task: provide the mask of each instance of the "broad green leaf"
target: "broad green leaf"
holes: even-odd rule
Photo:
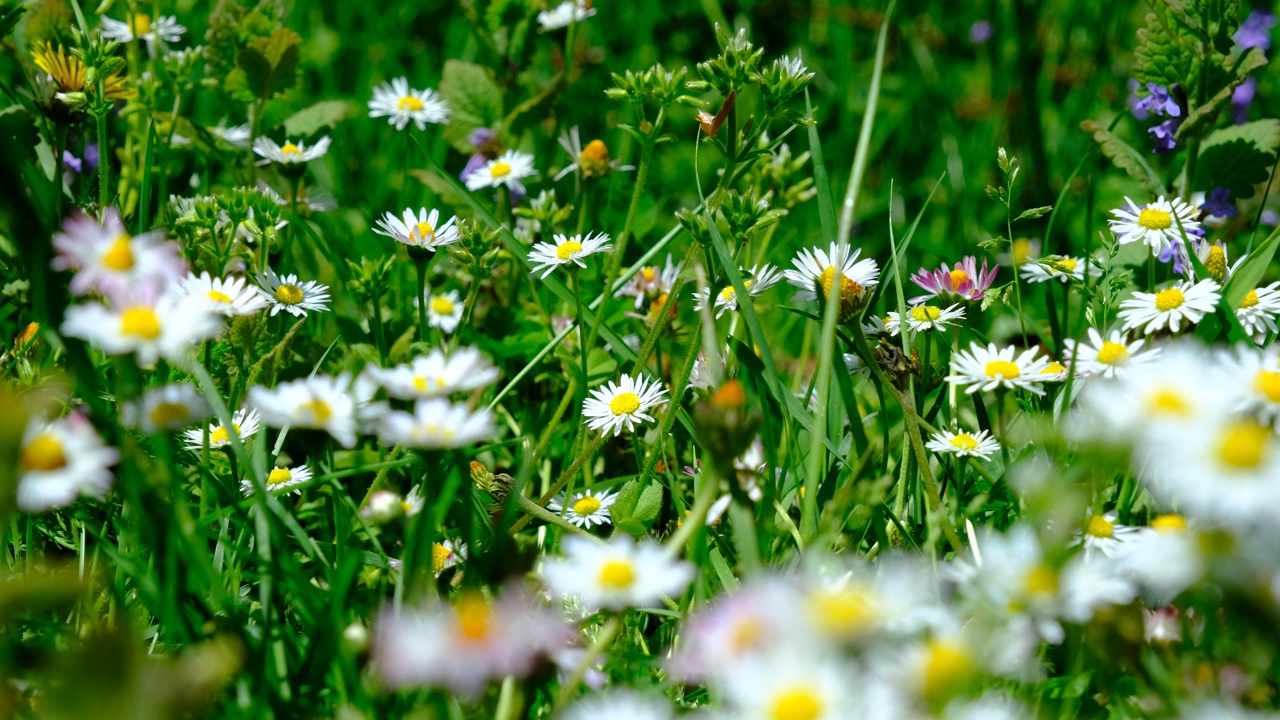
[[[293,114],[282,123],[287,136],[309,136],[326,127],[333,127],[339,122],[353,115],[357,111],[354,103],[346,100],[331,100],[317,103]]]
[[[1266,57],[1261,49],[1256,47],[1249,50],[1230,68],[1236,75],[1210,99],[1190,113],[1175,133],[1175,139],[1180,142],[1190,139],[1201,137],[1211,128],[1219,112],[1229,104],[1236,88],[1247,79],[1249,73],[1267,64]]]
[[[1110,159],[1115,166],[1123,170],[1143,185],[1152,196],[1161,195],[1165,192],[1163,182],[1147,162],[1141,153],[1092,120],[1081,122],[1081,127],[1091,133],[1104,155]]]
[[[241,97],[246,92],[258,99],[266,99],[286,91],[293,86],[296,80],[299,58],[298,46],[301,42],[301,36],[285,28],[279,28],[271,36],[255,38],[237,54],[236,60],[238,73],[227,79],[228,89]]]
[[[1277,246],[1280,241],[1280,229],[1277,229],[1242,262],[1227,281],[1223,294],[1225,300],[1233,310],[1238,308],[1250,291],[1255,289],[1262,280],[1276,252]]]
[[[503,117],[502,92],[487,69],[481,66],[457,60],[448,60],[445,64],[439,90],[442,97],[448,104],[451,110],[448,124],[443,132],[445,138],[461,153],[469,154],[476,150],[467,139],[475,130],[482,127],[493,128]]]
[[[1168,9],[1159,5],[1152,5],[1153,12],[1146,15],[1146,27],[1137,30],[1138,43],[1134,53],[1135,59],[1132,76],[1141,83],[1152,83],[1169,89],[1176,84],[1192,89],[1195,77],[1194,49],[1191,43],[1192,38],[1186,36]]]
[[[1216,187],[1224,187],[1230,190],[1234,199],[1245,199],[1253,197],[1256,185],[1266,181],[1280,145],[1280,120],[1268,119],[1216,130],[1204,139],[1197,167],[1195,187],[1207,190]]]
[[[636,504],[633,519],[646,525],[650,525],[657,517],[662,505],[662,490],[660,484],[651,482],[643,490]]]

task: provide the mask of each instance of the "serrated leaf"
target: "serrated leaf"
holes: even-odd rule
[[[1136,31],[1138,43],[1135,49],[1134,77],[1141,83],[1149,82],[1171,89],[1174,84],[1180,84],[1188,88],[1192,87],[1195,76],[1194,50],[1178,31],[1178,26],[1171,18],[1167,8],[1153,5],[1153,12],[1146,15],[1146,26]]]
[[[356,111],[355,103],[345,100],[331,100],[317,103],[295,113],[283,121],[282,125],[287,136],[308,136],[326,127],[333,127],[339,122],[353,115]]]
[[[259,99],[266,99],[288,90],[296,81],[301,37],[289,29],[279,28],[271,36],[255,38],[236,55],[237,69],[243,73],[243,87]],[[229,87],[234,81],[229,74],[227,81]],[[236,78],[234,82],[239,85],[240,78]]]
[[[1110,159],[1115,166],[1123,170],[1144,186],[1152,196],[1164,194],[1164,183],[1150,166],[1141,153],[1111,133],[1095,121],[1083,121],[1081,127],[1092,134],[1094,140],[1098,143],[1103,154]]]
[[[1042,217],[1052,211],[1052,206],[1041,206],[1023,211],[1015,220],[1016,221],[1027,219],[1033,219]]]
[[[467,139],[477,129],[482,127],[493,128],[503,116],[502,92],[487,69],[481,66],[457,60],[448,60],[445,64],[439,90],[442,97],[449,105],[451,111],[449,121],[443,132],[445,138],[461,153],[470,154],[476,150]]]
[[[1203,139],[1194,186],[1208,190],[1215,187],[1225,187],[1231,191],[1233,199],[1247,199],[1253,197],[1256,185],[1267,180],[1277,152],[1280,148],[1280,120],[1268,119],[1216,130]]]
[[[1175,133],[1175,139],[1179,142],[1201,137],[1211,128],[1219,112],[1228,105],[1236,88],[1246,80],[1249,73],[1267,64],[1267,60],[1261,48],[1254,47],[1249,49],[1232,68],[1236,75],[1211,98],[1191,112]]]

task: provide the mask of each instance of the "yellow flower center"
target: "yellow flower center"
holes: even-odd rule
[[[232,302],[232,298],[226,294],[216,290],[212,290],[207,293],[209,299],[215,302],[223,304],[229,304]]]
[[[873,622],[874,618],[873,596],[863,588],[855,587],[834,588],[815,592],[808,600],[809,609],[817,624],[827,630],[846,634],[862,630]]]
[[[162,402],[156,405],[149,414],[152,424],[158,427],[166,427],[186,422],[190,417],[190,410],[184,403]]]
[[[635,572],[629,560],[620,558],[607,560],[601,567],[598,579],[599,583],[607,588],[619,590],[625,589],[631,586],[635,580]]]
[[[129,335],[149,340],[155,340],[161,333],[161,323],[156,313],[151,308],[144,306],[135,306],[127,309],[121,314],[121,321],[120,332],[124,335]]]
[[[974,662],[963,648],[954,643],[940,640],[931,640],[926,644],[922,676],[922,693],[929,704],[940,704],[969,682],[975,671]]]
[[[402,111],[416,112],[424,110],[424,103],[417,97],[410,95],[406,95],[398,100],[398,109]]]
[[[286,144],[280,148],[283,155],[297,155],[301,156],[302,153],[300,148],[295,144],[291,142],[286,142]]]
[[[292,479],[292,471],[288,468],[273,468],[269,474],[266,483],[267,485],[272,486],[282,484],[288,482]]]
[[[440,543],[433,543],[432,548],[432,567],[434,573],[438,573],[444,570],[447,562],[453,555],[452,551]]]
[[[1183,394],[1172,388],[1165,387],[1158,390],[1148,397],[1147,408],[1149,413],[1156,415],[1187,417],[1191,416],[1192,406]]]
[[[609,407],[611,411],[614,415],[629,415],[640,409],[640,400],[637,394],[633,392],[624,392],[619,394],[610,402]]]
[[[559,245],[556,250],[556,254],[559,260],[563,262],[569,261],[574,254],[582,251],[582,244],[575,240],[569,240]]]
[[[1182,516],[1175,514],[1164,514],[1153,518],[1150,523],[1150,527],[1158,532],[1167,533],[1172,533],[1185,532],[1188,528],[1187,520]]]
[[[1131,355],[1124,344],[1108,341],[1103,343],[1096,356],[1097,361],[1108,365],[1125,362]]]
[[[419,392],[426,393],[430,384],[434,384],[437,389],[444,389],[447,384],[443,377],[436,377],[434,383],[430,383],[429,378],[422,376],[417,376],[413,378],[413,385]]]
[[[1173,223],[1172,215],[1169,212],[1155,208],[1146,208],[1141,211],[1138,218],[1138,225],[1146,229],[1155,230],[1164,230],[1170,228]]]
[[[135,260],[131,245],[131,236],[126,233],[122,233],[115,239],[110,247],[101,257],[101,263],[105,267],[118,272],[124,272],[134,268]]]
[[[736,298],[736,289],[732,286],[727,286],[721,293],[722,300],[731,301]],[[743,283],[744,288],[749,289],[751,286],[751,280],[744,280]]]
[[[1011,257],[1015,266],[1020,266],[1026,262],[1030,256],[1031,244],[1030,240],[1026,238],[1018,238],[1011,244]]]
[[[573,503],[572,508],[575,513],[580,516],[588,516],[594,513],[600,509],[601,505],[600,501],[596,497],[589,496],[584,496]]]
[[[137,13],[131,15],[129,21],[130,29],[135,37],[141,37],[152,32],[152,25],[150,17],[145,14]]]
[[[1156,294],[1155,299],[1155,306],[1158,311],[1163,312],[1167,312],[1179,307],[1184,303],[1185,299],[1183,292],[1178,288],[1174,287],[1163,290]]]
[[[1253,307],[1257,305],[1259,301],[1257,289],[1250,290],[1238,308],[1243,309]]]
[[[959,288],[963,284],[968,281],[969,281],[970,277],[966,271],[959,268],[950,271],[950,276],[951,284],[953,289]]]
[[[937,321],[940,317],[941,313],[940,309],[932,306],[919,306],[912,309],[910,312],[911,317],[918,322],[930,322]]]
[[[210,433],[210,440],[211,444],[224,443],[229,441],[229,437],[227,429],[223,426],[219,426]],[[238,437],[240,434],[240,428],[238,424],[233,424],[233,430]]]
[[[511,173],[512,169],[508,163],[502,162],[495,162],[490,169],[490,174],[492,178],[498,178],[503,177]]]
[[[641,269],[640,274],[644,280],[645,283],[652,283],[655,279],[657,275],[656,269],[651,266],[646,266]]]
[[[1266,396],[1268,400],[1274,403],[1280,403],[1280,372],[1265,370],[1260,370],[1255,377],[1255,389],[1259,392]]]
[[[1067,273],[1073,273],[1080,262],[1073,258],[1065,258],[1055,263]]]
[[[1089,519],[1085,529],[1086,533],[1091,536],[1101,538],[1112,538],[1114,535],[1114,523],[1110,521],[1103,515],[1094,515]]]
[[[1214,244],[1210,249],[1208,256],[1204,263],[1206,268],[1211,276],[1220,282],[1224,281],[1227,269],[1225,252],[1222,246]]]
[[[460,598],[455,607],[455,611],[458,621],[458,632],[463,640],[469,642],[479,642],[484,640],[490,635],[491,625],[491,612],[487,601],[477,592],[473,591],[465,594]]]
[[[456,304],[449,298],[442,295],[432,297],[430,305],[432,311],[438,315],[452,315]]]
[[[607,146],[603,141],[597,139],[589,142],[584,148],[579,159],[580,165],[584,165],[584,170],[598,171],[607,167],[610,161],[610,155]]]
[[[289,305],[296,305],[300,303],[304,300],[304,293],[299,286],[290,284],[282,284],[276,290],[274,294],[275,298],[280,302]]]
[[[971,451],[977,448],[979,444],[977,440],[969,433],[959,433],[952,438],[950,442],[953,446],[963,451]]]
[[[1255,469],[1262,465],[1269,453],[1270,430],[1255,422],[1244,421],[1229,426],[1219,436],[1219,457],[1223,464],[1233,469],[1246,470]]]
[[[741,654],[759,645],[765,630],[757,618],[748,616],[741,619],[734,625],[729,635],[729,645],[734,654]]]
[[[22,451],[19,458],[19,464],[25,471],[51,472],[67,466],[67,460],[60,442],[50,433],[43,433],[30,442]]]
[[[786,689],[778,694],[770,709],[770,716],[772,720],[816,720],[823,712],[823,703],[817,692],[807,687],[796,687]]]
[[[332,408],[326,401],[319,399],[313,399],[302,404],[299,409],[310,413],[318,423],[325,423],[332,415]]]
[[[1057,571],[1046,565],[1040,564],[1025,577],[1025,588],[1028,593],[1034,595],[1047,595],[1056,593],[1059,588],[1059,577]]]
[[[1066,372],[1067,368],[1060,363],[1055,361],[1047,365],[1041,372],[1042,375],[1055,375]]]
[[[994,379],[998,377],[1005,379],[1012,379],[1020,377],[1020,369],[1018,365],[1010,361],[998,360],[987,362],[985,369],[985,375],[990,378]]]
[[[435,235],[434,229],[428,222],[418,222],[415,227],[416,233],[419,238],[428,242],[434,242],[436,236]]]
[[[855,298],[861,293],[862,287],[850,278],[847,277],[834,266],[829,266],[821,274],[819,278],[819,282],[822,288],[824,299],[830,295],[835,278],[838,272],[840,275],[840,288],[841,298]]]

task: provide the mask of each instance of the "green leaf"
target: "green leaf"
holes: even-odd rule
[[[1236,63],[1229,68],[1235,72],[1235,76],[1209,100],[1191,112],[1175,133],[1175,139],[1180,142],[1200,137],[1209,131],[1220,111],[1228,105],[1236,88],[1246,80],[1249,73],[1268,64],[1262,49],[1254,47],[1249,49]]]
[[[255,38],[237,54],[236,61],[238,74],[234,71],[227,79],[228,90],[241,97],[247,92],[257,99],[266,99],[286,91],[296,83],[301,36],[285,28],[279,28],[271,36]]]
[[[1025,219],[1033,219],[1042,217],[1052,211],[1052,206],[1041,206],[1023,211],[1015,220],[1014,222]]]
[[[1164,194],[1164,183],[1150,166],[1141,153],[1111,133],[1099,124],[1090,120],[1081,123],[1081,127],[1092,134],[1094,141],[1098,143],[1103,154],[1110,159],[1116,167],[1123,170],[1143,185],[1152,196]]]
[[[1271,263],[1280,240],[1280,229],[1277,229],[1243,261],[1227,281],[1223,294],[1224,299],[1232,309],[1237,309],[1249,292],[1257,287]]]
[[[652,524],[657,517],[662,505],[662,489],[658,483],[649,483],[640,495],[635,508],[633,519],[648,526]]]
[[[613,503],[610,507],[610,514],[616,526],[633,515],[640,496],[641,486],[639,480],[631,480],[620,489]]]
[[[1234,199],[1247,199],[1253,197],[1256,185],[1267,180],[1277,152],[1280,148],[1280,120],[1268,119],[1216,130],[1207,136],[1202,145],[1194,186],[1208,190],[1215,187],[1224,187],[1230,190]]]
[[[487,69],[481,66],[457,60],[448,60],[445,64],[439,90],[442,97],[449,105],[451,111],[449,122],[442,134],[460,153],[469,154],[476,151],[467,138],[477,129],[483,127],[493,128],[503,116],[502,92]]]
[[[339,122],[355,114],[356,106],[353,102],[345,100],[331,100],[317,103],[293,114],[282,123],[287,136],[309,136],[325,127],[333,127]]]
[[[26,7],[20,4],[16,4],[8,7],[0,8],[0,39],[7,37],[17,24],[26,10]]]
[[[1179,26],[1172,18],[1168,8],[1153,4],[1153,12],[1146,15],[1146,27],[1139,29],[1136,34],[1138,42],[1135,52],[1133,75],[1140,83],[1152,83],[1169,89],[1177,83],[1189,89],[1193,87],[1195,76],[1194,48],[1179,30]]]

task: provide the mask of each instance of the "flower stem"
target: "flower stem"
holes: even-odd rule
[[[419,338],[421,342],[426,342],[428,335],[426,284],[426,276],[429,259],[425,257],[414,258],[417,286]]]

